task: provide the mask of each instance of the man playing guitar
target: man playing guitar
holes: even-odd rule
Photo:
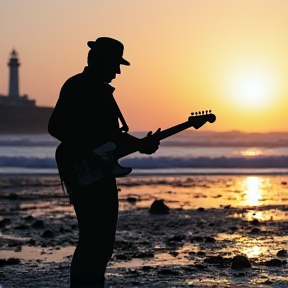
[[[161,130],[157,130],[153,135],[150,131],[146,137],[139,139],[128,133],[128,127],[113,96],[114,88],[108,84],[115,78],[117,74],[121,74],[120,65],[131,65],[122,57],[124,48],[122,43],[114,39],[106,37],[101,37],[93,41],[89,41],[88,64],[84,69],[84,71],[69,78],[62,86],[59,97],[49,121],[47,132],[61,142],[56,151],[56,159],[58,166],[59,174],[74,207],[79,227],[79,239],[71,262],[70,273],[70,288],[89,287],[104,287],[105,273],[107,265],[113,251],[118,214],[118,194],[115,176],[112,165],[96,152],[95,148],[107,143],[113,143],[117,146],[138,143],[137,149],[140,153],[153,154],[159,147],[159,140],[153,136]],[[97,170],[93,175],[97,181],[92,180],[91,175],[84,172],[92,169]],[[119,118],[123,126],[119,126]]]

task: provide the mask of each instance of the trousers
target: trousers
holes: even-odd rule
[[[87,185],[83,188],[72,191],[71,197],[78,223],[79,231],[78,241],[71,261],[70,270],[70,288],[74,288],[86,286],[93,287],[102,287],[104,284],[106,267],[113,253],[118,215],[119,206],[118,199],[118,193],[115,176],[108,175],[92,184]]]

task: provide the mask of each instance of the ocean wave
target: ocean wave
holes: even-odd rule
[[[288,156],[266,156],[244,157],[187,157],[183,158],[179,157],[154,157],[151,156],[147,157],[139,157],[121,159],[119,162],[122,166],[135,168],[136,169],[148,169],[183,168],[256,168],[288,168]],[[42,158],[38,157],[33,157],[17,156],[19,157],[0,156],[0,167],[14,167],[37,168],[57,168],[55,160],[53,157]]]
[[[55,147],[59,144],[58,140],[50,136],[50,135],[1,135],[0,138],[0,146],[3,147],[33,147],[37,146],[44,147],[48,147],[50,146]]]
[[[288,133],[281,132],[277,133],[248,133],[231,131],[229,132],[194,131],[193,131],[184,131],[161,141],[161,146],[170,147],[244,147],[288,147]],[[59,143],[59,141],[48,134],[31,135],[27,134],[19,135],[6,135],[0,134],[0,147],[32,147],[36,146],[47,147],[56,147]],[[144,137],[147,133],[133,132],[132,135],[140,138]]]

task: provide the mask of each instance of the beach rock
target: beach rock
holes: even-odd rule
[[[216,256],[213,256],[207,257],[202,261],[205,263],[207,263],[217,265],[223,267],[225,267],[231,263],[231,259],[229,258],[224,258],[220,255]]]
[[[25,230],[29,228],[28,226],[24,224],[20,224],[20,225],[13,227],[17,230]]]
[[[183,265],[182,264],[181,269],[187,272],[191,272],[195,271],[195,267],[192,265]]]
[[[273,259],[269,260],[265,262],[265,266],[279,267],[280,266],[286,264],[286,261],[282,261],[278,259]]]
[[[22,244],[20,243],[22,242],[20,242],[16,240],[14,241],[12,241],[8,243],[8,247],[17,247]]]
[[[248,258],[246,256],[242,255],[239,255],[235,256],[232,260],[231,269],[239,269],[250,268],[252,267],[250,262]]]
[[[208,243],[212,243],[216,242],[216,239],[212,237],[206,237],[205,242]]]
[[[179,253],[175,251],[171,251],[168,253],[174,257],[176,257],[180,254]]]
[[[204,241],[204,237],[200,236],[195,236],[191,237],[190,241],[193,242],[200,242]]]
[[[254,227],[251,231],[251,233],[259,233],[261,230],[260,229],[255,227],[255,229]]]
[[[150,252],[143,252],[133,255],[133,258],[152,258],[154,257],[154,253]]]
[[[17,200],[19,197],[17,194],[13,193],[11,193],[8,197],[9,200]]]
[[[183,246],[184,244],[183,242],[175,241],[169,241],[168,243],[167,241],[167,246],[171,247],[172,249],[176,249]]]
[[[25,221],[30,221],[34,220],[34,217],[31,215],[29,215],[23,218]]]
[[[238,273],[233,274],[234,277],[245,277],[246,275],[246,273],[242,272]]]
[[[169,268],[163,268],[157,272],[159,273],[157,274],[168,275],[179,275],[179,272],[175,270],[173,270]]]
[[[36,240],[34,239],[29,239],[26,244],[29,245],[33,246],[34,245],[36,244]]]
[[[259,224],[259,220],[257,219],[253,219],[250,223],[253,225],[258,225]]]
[[[19,247],[18,245],[14,251],[17,252],[21,252],[22,250],[22,246],[20,244]]]
[[[134,245],[133,244],[133,243],[122,240],[116,240],[115,243],[114,248],[115,246],[115,249],[127,250],[130,249],[135,249]]]
[[[168,242],[174,241],[178,242],[182,242],[181,241],[186,239],[186,236],[184,235],[175,235],[173,236],[168,238],[167,241]]]
[[[280,257],[286,257],[287,255],[287,250],[283,249],[281,251],[280,249],[277,253],[277,256]]]
[[[120,260],[127,260],[130,258],[125,254],[117,254],[116,256],[115,254],[115,259]]]
[[[44,238],[49,238],[54,237],[54,235],[53,231],[49,230],[45,230],[47,231],[44,231],[42,235],[40,236]]]
[[[195,264],[195,267],[200,270],[204,270],[207,269],[207,266],[202,264]]]
[[[153,270],[153,267],[152,266],[144,265],[142,268],[143,271],[148,271]]]
[[[20,263],[20,259],[16,258],[9,258],[7,259],[0,259],[0,267],[6,265],[13,265],[18,264]]]
[[[44,222],[41,220],[37,220],[31,225],[34,229],[35,228],[39,229],[44,228]]]
[[[136,203],[137,199],[134,197],[127,197],[126,201],[130,203]]]
[[[152,214],[168,214],[170,209],[166,204],[165,204],[163,199],[159,200],[155,200],[152,204],[149,209],[149,212]]]
[[[6,225],[11,223],[11,219],[7,218],[3,218],[5,219],[0,220],[0,228],[2,228],[6,226]]]

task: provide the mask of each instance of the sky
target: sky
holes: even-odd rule
[[[223,131],[237,130],[245,132],[287,132],[288,109],[288,0],[100,0],[0,0],[0,94],[8,95],[8,81],[9,70],[7,63],[12,49],[17,50],[21,65],[19,69],[19,89],[21,95],[27,94],[30,99],[35,99],[37,105],[53,107],[58,99],[61,87],[66,80],[73,75],[82,72],[87,63],[88,41],[104,36],[115,38],[124,44],[124,58],[130,62],[131,66],[121,66],[121,74],[110,83],[115,89],[114,95],[130,128],[130,131],[156,131],[159,127],[163,130],[180,123],[187,121],[192,112],[209,110],[216,115],[216,122],[203,124],[200,130]]]

